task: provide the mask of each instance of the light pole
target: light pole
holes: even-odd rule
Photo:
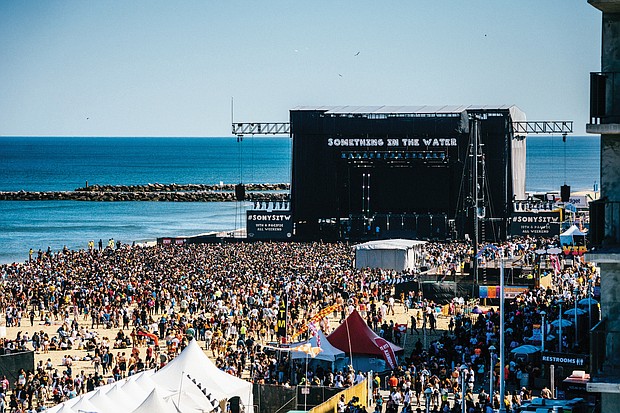
[[[464,364],[460,366],[461,386],[461,409],[462,413],[467,413],[466,405],[465,400],[465,396],[466,390],[465,392],[466,380],[465,374],[468,370],[468,367]]]
[[[591,299],[592,291],[592,279],[588,279],[588,296],[587,294],[588,300],[588,312],[589,328],[589,332],[592,328],[591,324],[592,318],[591,305],[592,297]]]
[[[557,303],[559,306],[559,317],[558,321],[559,325],[559,339],[558,346],[559,352],[562,352],[562,320],[563,322],[562,315],[562,308],[563,300],[559,299]]]
[[[574,347],[576,348],[578,344],[578,323],[577,308],[577,304],[579,291],[579,287],[575,287],[574,294],[574,305],[575,303],[574,312],[575,310],[574,319]]]
[[[504,367],[505,359],[505,319],[504,300],[505,302],[504,283],[504,267],[503,256],[500,252],[499,260],[500,258],[500,406],[499,413],[506,413],[506,408],[504,400],[505,398],[505,371]]]
[[[542,318],[541,331],[542,338],[541,347],[541,353],[544,353],[545,349],[546,329],[545,319],[546,313],[545,311],[541,311],[540,313]]]
[[[490,360],[489,381],[490,379],[489,388],[489,396],[492,400],[493,396],[493,392],[494,370],[494,359],[496,348],[493,344],[489,348],[490,356]]]
[[[433,391],[428,385],[424,391],[424,393],[426,404],[425,403],[426,409],[426,413],[429,413],[430,409],[430,402]]]

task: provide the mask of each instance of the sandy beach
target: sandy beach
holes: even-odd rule
[[[68,356],[72,358],[72,366],[74,374],[84,371],[86,375],[94,373],[94,366],[91,358],[94,352],[81,348],[73,348],[69,350],[51,350],[47,352],[39,351],[35,353],[35,368],[40,361],[45,365],[49,358],[55,368],[61,373],[65,367],[62,363],[64,358]],[[33,325],[32,326],[28,318],[21,319],[21,326],[7,327],[7,338],[14,339],[18,333],[32,337],[35,332],[47,333],[50,338],[57,335],[57,331],[65,321],[52,321],[52,325],[45,325],[37,312]],[[102,339],[106,338],[113,343],[119,329],[109,329],[101,326],[91,329],[90,316],[86,320],[81,315],[78,320],[79,325],[88,331],[96,332],[97,336]],[[406,310],[402,304],[397,302],[394,309],[395,314],[388,316],[387,320],[400,324],[407,324],[410,328],[410,317],[421,310]],[[401,343],[405,350],[405,355],[409,356],[418,338],[423,342],[425,334],[420,326],[418,326],[419,334],[411,334],[409,328]],[[428,329],[426,339],[429,343],[434,339],[438,338],[448,329],[449,317],[439,316],[437,320],[436,332],[431,333]],[[338,321],[329,314],[330,326],[332,331],[339,325]],[[131,352],[131,348],[115,349],[110,348],[115,352]],[[216,361],[210,350],[203,350],[211,359]],[[142,357],[145,353],[146,347],[138,346]],[[124,329],[124,334],[129,336],[131,329]],[[1,325],[5,325],[5,319],[3,315]],[[244,371],[244,378],[248,378],[248,372]],[[204,349],[204,342],[200,342],[201,346]]]

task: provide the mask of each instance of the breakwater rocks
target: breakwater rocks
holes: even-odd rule
[[[212,185],[200,184],[178,184],[174,183],[170,184],[150,183],[143,185],[92,185],[75,189],[76,192],[185,192],[208,191],[235,191],[235,184]],[[290,185],[285,183],[277,184],[244,184],[245,191],[286,191],[290,189]]]
[[[235,185],[211,186],[206,185],[148,184],[149,185],[125,186],[91,186],[83,188],[79,188],[74,191],[24,191],[0,192],[0,200],[11,201],[36,201],[59,200],[112,202],[135,201],[168,202],[229,202],[237,200],[234,190]],[[289,201],[288,184],[252,184],[245,186],[245,201]],[[208,187],[217,189],[203,189]]]

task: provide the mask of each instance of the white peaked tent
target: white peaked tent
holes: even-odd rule
[[[77,412],[81,411],[86,412],[105,412],[106,410],[101,409],[93,405],[93,404],[86,398],[90,396],[87,394],[82,397],[79,398],[78,402],[71,406],[70,405],[71,409]]]
[[[573,225],[564,232],[560,234],[560,242],[562,246],[585,246],[585,239],[586,233],[580,231],[576,225]]]
[[[252,410],[253,400],[251,383],[221,371],[215,365],[204,353],[195,340],[191,340],[182,353],[151,377],[157,387],[172,393],[178,392],[183,377],[189,376],[200,384],[203,389],[207,389],[209,393],[219,401],[236,397],[240,397],[240,404],[244,406],[246,412]]]
[[[100,389],[96,389],[93,395],[88,398],[88,401],[96,407],[100,411],[109,411],[111,412],[116,410],[116,406],[117,402],[111,399],[106,395],[104,390]]]
[[[93,391],[50,408],[47,413],[76,413],[80,411],[94,413],[139,413],[143,412],[154,413],[166,412],[175,413],[201,413],[217,411],[225,401],[235,397],[239,398],[246,411],[251,411],[253,403],[252,384],[219,370],[207,357],[194,339],[179,355],[159,371],[150,370],[136,374],[120,381],[100,387]]]
[[[409,270],[414,270],[420,266],[422,257],[422,246],[427,242],[414,240],[398,239],[392,239],[390,240],[383,240],[371,241],[354,246],[355,252],[355,267],[359,269],[367,267],[373,268],[390,269],[398,271]]]
[[[142,399],[137,399],[132,397],[130,393],[125,393],[122,389],[120,385],[114,385],[107,391],[106,396],[113,400],[117,403],[123,406],[127,406],[127,410],[132,411]]]
[[[322,331],[319,330],[318,333],[321,343],[320,349],[321,347],[322,351],[313,359],[328,361],[333,362],[341,358],[345,358],[346,354],[342,351],[331,345]],[[313,336],[308,340],[303,342],[295,343],[291,344],[291,347],[296,347],[308,343],[310,343],[312,347],[318,347],[317,342],[317,338]],[[291,359],[306,359],[306,353],[299,351],[291,351]]]
[[[318,333],[320,337],[321,347],[322,351],[313,358],[301,351],[291,351],[291,359],[301,359],[303,360],[308,359],[310,365],[317,363],[319,361],[326,362],[333,371],[336,371],[343,368],[347,363],[347,355],[342,351],[333,346],[327,339],[323,332],[319,330]],[[303,344],[310,343],[312,347],[317,347],[317,337],[311,337],[311,339],[303,342],[291,344],[291,347],[296,347]]]
[[[177,408],[170,402],[166,402],[163,397],[161,397],[155,387],[147,397],[132,413],[169,413],[178,412]]]
[[[63,405],[62,405],[60,409],[57,410],[58,413],[76,413],[72,408],[65,404]]]

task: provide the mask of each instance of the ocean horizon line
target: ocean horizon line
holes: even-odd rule
[[[175,135],[91,135],[87,136],[83,135],[6,135],[0,134],[0,138],[82,138],[93,139],[110,138],[152,138],[156,139],[163,138],[182,138],[194,139],[227,138],[237,138],[237,135],[206,135],[202,136],[194,135],[185,136],[179,135],[173,136]],[[287,135],[268,134],[270,135],[255,135],[249,134],[247,135],[243,135],[244,138],[291,138]],[[574,138],[600,138],[600,135],[596,134],[572,134],[567,135],[567,139]],[[552,134],[526,136],[532,139],[553,137],[562,138],[563,134]]]

